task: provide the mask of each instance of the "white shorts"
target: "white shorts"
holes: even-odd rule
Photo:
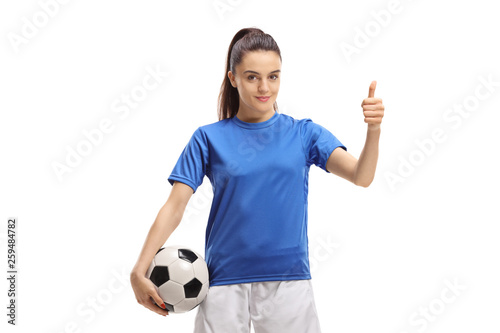
[[[294,280],[292,281],[277,281],[236,284],[210,287],[204,301],[199,305],[195,321],[194,333],[251,333],[251,323],[256,333],[321,333],[313,294],[311,280]]]

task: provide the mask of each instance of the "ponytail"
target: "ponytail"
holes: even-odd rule
[[[235,73],[235,67],[242,62],[243,57],[247,52],[260,50],[267,51],[273,51],[277,53],[281,59],[281,55],[279,47],[271,35],[265,33],[261,30],[257,28],[244,28],[237,32],[231,42],[228,51],[226,61],[226,66],[224,74],[224,78],[218,98],[218,116],[220,120],[234,117],[237,113],[239,108],[239,96],[237,88],[233,87],[228,77],[228,71]],[[279,109],[276,101],[273,106],[274,110]]]

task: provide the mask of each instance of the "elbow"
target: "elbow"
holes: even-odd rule
[[[375,175],[374,173],[360,172],[359,173],[356,165],[352,174],[351,178],[353,183],[358,186],[366,188],[369,187],[373,180]]]
[[[374,179],[371,179],[367,180],[355,180],[353,183],[358,186],[366,188],[370,186],[373,180]]]

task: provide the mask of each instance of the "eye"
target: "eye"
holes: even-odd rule
[[[273,80],[277,80],[278,79],[278,76],[276,75],[272,75],[271,78],[273,78]],[[274,78],[273,78],[274,77]]]
[[[248,79],[251,80],[253,80],[251,79],[256,77],[254,75],[252,75],[248,76]]]

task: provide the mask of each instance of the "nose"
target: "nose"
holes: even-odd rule
[[[262,80],[260,83],[259,87],[258,88],[259,92],[264,93],[265,93],[270,90],[269,89],[269,88],[267,80]]]

